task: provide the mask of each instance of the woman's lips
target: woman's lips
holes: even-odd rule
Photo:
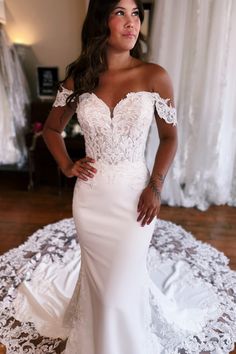
[[[127,38],[134,39],[136,38],[135,34],[127,33],[128,34],[123,34],[123,36]]]

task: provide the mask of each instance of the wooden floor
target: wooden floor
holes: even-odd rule
[[[34,231],[43,226],[61,219],[72,216],[71,203],[73,190],[72,186],[64,187],[61,194],[59,196],[57,185],[53,186],[40,185],[31,191],[27,191],[27,181],[26,176],[7,174],[0,172],[0,254],[5,252],[14,247],[16,247],[25,241]],[[225,206],[212,206],[207,211],[203,212],[193,208],[179,208],[162,206],[160,214],[161,219],[169,220],[179,225],[183,226],[186,230],[191,232],[197,239],[207,242],[223,252],[230,260],[230,265],[232,269],[236,270],[236,208]]]
[[[44,185],[38,186],[32,191],[27,191],[27,181],[26,176],[22,176],[18,173],[9,175],[1,172],[0,175],[0,254],[23,243],[31,234],[39,228],[47,224],[52,223],[64,218],[73,216],[71,211],[72,187],[64,187],[61,194],[59,196],[57,186],[48,186]],[[224,253],[230,260],[230,265],[232,269],[236,270],[236,208],[225,206],[212,206],[205,213],[193,208],[178,208],[162,206],[159,218],[171,221],[182,226],[193,234],[197,239],[208,243]],[[231,353],[236,353],[236,350]]]

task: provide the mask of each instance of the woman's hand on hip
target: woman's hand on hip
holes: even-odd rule
[[[94,163],[95,161],[94,159],[87,156],[84,158],[80,159],[73,163],[65,169],[63,169],[63,173],[68,177],[73,177],[75,176],[83,180],[88,180],[88,178],[92,178],[97,171],[97,169],[91,166],[90,163]]]
[[[146,224],[150,224],[154,218],[158,216],[160,210],[161,202],[160,193],[158,189],[154,190],[149,184],[142,192],[139,199],[137,211],[138,211],[139,215],[137,219],[138,223],[141,219],[142,220],[141,225],[143,226]]]

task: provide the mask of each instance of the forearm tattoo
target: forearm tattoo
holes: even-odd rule
[[[157,198],[160,199],[161,197],[161,192],[157,185],[156,184],[156,183],[153,177],[151,177],[148,186],[149,184],[149,186],[152,190]]]

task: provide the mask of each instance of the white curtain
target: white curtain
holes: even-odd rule
[[[26,148],[24,135],[27,121],[26,116],[26,110],[30,100],[29,95],[28,85],[19,60],[16,50],[10,41],[4,29],[5,17],[4,4],[3,0],[0,0],[0,165],[8,165],[17,164],[19,167],[23,165],[26,160]]]
[[[178,205],[187,207],[196,206],[204,211],[210,204],[227,204],[236,206],[236,81],[235,76],[236,54],[236,0],[156,0],[151,36],[151,47],[149,61],[157,63],[167,69],[173,81],[175,92],[175,99],[178,115],[179,145],[177,155],[168,176],[163,193],[163,201],[171,205]],[[155,152],[157,143],[155,125],[153,125],[149,141],[149,151]],[[153,156],[149,157],[150,162]]]

